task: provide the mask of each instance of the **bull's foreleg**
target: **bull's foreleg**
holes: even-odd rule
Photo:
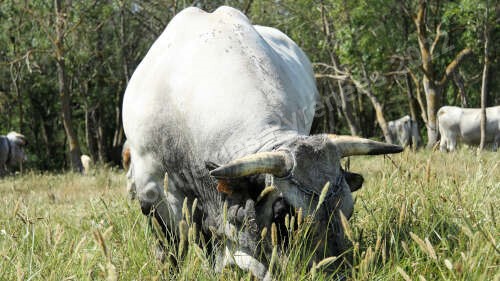
[[[498,151],[498,149],[500,145],[500,133],[499,133],[495,136],[493,144],[492,149],[494,152]]]
[[[443,135],[441,135],[440,146],[440,151],[443,152],[447,152],[447,140],[445,136]]]

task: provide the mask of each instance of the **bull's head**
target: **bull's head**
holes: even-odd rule
[[[12,167],[20,165],[23,162],[27,160],[26,153],[25,155],[24,149],[27,144],[27,140],[25,136],[19,133],[12,131],[7,134],[7,137],[9,141],[10,145],[10,153],[8,161],[8,165]]]
[[[260,174],[268,174],[267,181],[274,186],[278,196],[271,196],[256,205],[257,220],[260,228],[269,227],[276,218],[273,209],[284,204],[303,211],[306,216],[311,214],[316,235],[312,237],[322,251],[316,253],[317,258],[325,256],[336,256],[342,253],[347,245],[340,220],[340,211],[349,219],[353,211],[353,202],[351,191],[358,189],[361,185],[363,180],[360,175],[346,172],[341,167],[341,158],[356,155],[369,155],[395,153],[402,152],[402,147],[361,138],[348,136],[324,135],[314,135],[316,136],[300,137],[270,152],[263,152],[250,155],[234,160],[211,171],[211,175],[221,180],[230,180]],[[324,198],[321,207],[317,208],[320,197]],[[327,191],[323,188],[328,181],[330,185]]]

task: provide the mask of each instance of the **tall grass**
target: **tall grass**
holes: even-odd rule
[[[362,189],[356,193],[355,212],[349,223],[348,237],[353,245],[347,253],[353,257],[336,276],[344,276],[349,280],[500,280],[499,227],[497,217],[500,187],[500,154],[487,152],[478,157],[473,152],[463,150],[453,154],[425,151],[416,153],[406,152],[399,155],[351,158],[351,171],[362,173],[366,180]],[[177,267],[168,262],[162,264],[155,259],[155,238],[136,202],[130,202],[125,193],[125,180],[122,172],[107,168],[98,168],[90,177],[73,174],[51,174],[29,173],[22,176],[12,176],[0,180],[0,280],[251,280],[251,275],[233,267],[215,274],[210,263],[211,254],[204,248],[188,243],[196,239],[196,233],[188,231],[184,255],[172,247],[166,251],[178,261]],[[291,237],[290,250],[285,258],[272,260],[276,278],[280,280],[329,280],[333,277],[323,270],[330,263],[337,261],[333,256],[307,267],[313,245],[307,238],[307,218],[287,217]]]

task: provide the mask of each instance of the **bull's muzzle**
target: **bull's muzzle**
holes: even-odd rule
[[[161,189],[160,189],[158,184],[154,182],[150,182],[145,185],[145,187],[140,190],[138,190],[138,194],[137,194],[140,204],[142,212],[145,215],[149,215],[157,202],[161,201]]]

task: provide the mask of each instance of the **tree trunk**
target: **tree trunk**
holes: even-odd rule
[[[97,135],[97,142],[98,158],[99,162],[104,163],[108,162],[107,161],[106,152],[105,138],[103,125],[101,108],[100,107],[96,109],[97,119],[97,131],[96,129]]]
[[[90,109],[86,105],[85,112],[85,125],[86,137],[87,145],[90,155],[93,160],[98,159],[97,148],[95,134],[96,129],[95,122],[93,117],[94,113],[94,109]]]
[[[113,150],[117,150],[121,151],[121,146],[123,142],[124,134],[122,120],[122,114],[121,110],[123,99],[123,92],[122,87],[119,87],[119,92],[118,90],[116,95],[115,116],[115,120],[116,124],[113,139]],[[128,53],[128,49],[125,38],[125,8],[122,4],[120,11],[120,16],[119,37],[122,48],[121,51],[121,61],[123,72],[123,78],[125,82],[125,89],[128,84],[129,80]],[[175,11],[176,3],[174,3],[174,15]]]
[[[426,123],[428,139],[427,147],[431,149],[438,140],[439,133],[438,131],[436,114],[442,99],[441,94],[449,78],[457,69],[461,61],[468,55],[472,53],[471,49],[465,48],[456,55],[455,59],[450,62],[446,68],[445,73],[439,81],[437,75],[434,69],[433,58],[433,52],[442,34],[440,30],[440,23],[436,29],[436,35],[430,47],[429,45],[430,41],[427,37],[426,12],[427,1],[423,0],[420,0],[416,16],[414,18],[416,29],[422,64],[423,76],[422,82],[425,94],[427,105],[427,118]]]
[[[352,104],[350,99],[345,92],[344,88],[344,84],[341,80],[337,81],[341,103],[342,112],[350,129],[351,135],[355,136],[359,136],[361,132],[356,123],[355,118],[353,114]],[[329,46],[334,46],[328,20],[323,2],[321,2],[321,14],[323,26],[323,31]],[[329,51],[329,54],[332,65],[336,68],[340,68],[337,58],[333,51]]]
[[[419,129],[419,123],[417,117],[415,99],[415,97],[411,83],[411,78],[409,73],[407,73],[406,76],[406,82],[407,94],[410,112],[411,120],[411,135],[412,147],[414,150],[418,148],[420,144],[419,144],[421,139]]]
[[[490,38],[488,20],[488,11],[489,9],[488,4],[487,0],[486,7],[485,15],[484,36],[485,41],[484,46],[484,63],[482,79],[481,96],[481,119],[480,124],[481,138],[479,148],[479,152],[483,150],[485,146],[486,140],[486,128],[487,120],[486,111],[487,103],[488,83],[489,61],[489,42]]]
[[[427,125],[426,123],[427,128],[428,142],[427,147],[431,149],[438,140],[439,133],[437,126],[437,118],[436,114],[439,107],[439,101],[440,89],[431,81],[424,75],[423,81],[423,85],[427,103]]]
[[[21,71],[16,62],[15,64],[11,64],[10,68],[10,72],[12,83],[13,90],[15,94],[17,101],[19,117],[19,123],[18,132],[23,133],[23,125],[24,121],[23,110],[23,104],[21,92],[19,88],[18,80],[21,80],[19,79],[20,71]]]
[[[460,97],[461,106],[465,108],[466,107],[468,107],[468,105],[465,91],[465,87],[463,79],[460,74],[456,71],[455,72],[453,75],[453,79],[458,89],[458,90]]]
[[[341,105],[342,111],[345,117],[351,133],[351,135],[355,136],[359,136],[360,134],[360,130],[357,125],[353,113],[354,112],[352,106],[351,101],[348,95],[346,95],[343,84],[345,84],[341,81],[338,81],[338,85],[341,102]]]
[[[72,119],[71,100],[67,84],[67,79],[64,54],[64,33],[62,29],[64,24],[63,16],[63,12],[61,8],[61,0],[54,0],[56,21],[55,27],[57,39],[56,37],[55,46],[56,60],[58,80],[59,94],[61,102],[63,124],[68,141],[69,147],[69,152],[71,160],[71,166],[74,172],[82,172],[82,164],[80,159],[81,153],[79,144],[76,132],[73,127]]]

